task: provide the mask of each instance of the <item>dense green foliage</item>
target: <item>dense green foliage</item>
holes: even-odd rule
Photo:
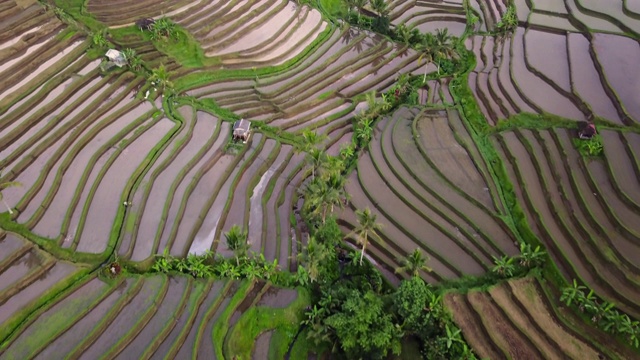
[[[581,312],[590,317],[591,321],[601,329],[611,334],[622,336],[630,344],[636,348],[640,348],[640,322],[633,320],[626,314],[622,313],[616,309],[612,303],[597,298],[593,290],[589,290],[586,286],[581,285],[574,279],[572,285],[562,289],[562,293],[560,300],[568,306],[574,306]]]

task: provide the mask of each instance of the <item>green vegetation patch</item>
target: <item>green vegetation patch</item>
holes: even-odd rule
[[[303,288],[297,288],[298,292],[298,297],[286,308],[278,309],[260,306],[252,307],[242,315],[230,333],[228,344],[229,356],[241,359],[250,359],[253,346],[259,335],[269,330],[275,330],[274,335],[278,334],[276,340],[272,341],[272,346],[269,351],[276,358],[283,358],[300,325],[300,322],[303,318],[303,309],[310,304],[310,296],[307,290]]]

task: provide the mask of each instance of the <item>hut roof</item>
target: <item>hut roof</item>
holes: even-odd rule
[[[250,127],[250,121],[243,119],[236,121],[233,126],[233,129],[234,133],[238,132],[245,133],[249,131]]]
[[[579,137],[583,139],[588,139],[592,137],[597,134],[596,128],[594,123],[588,122],[590,123],[583,124],[580,129],[579,132]]]
[[[105,53],[106,57],[119,67],[126,66],[127,62],[124,56],[120,51],[114,49],[110,49]]]
[[[136,26],[141,29],[144,30],[148,30],[155,24],[155,20],[152,18],[143,18],[136,21]]]

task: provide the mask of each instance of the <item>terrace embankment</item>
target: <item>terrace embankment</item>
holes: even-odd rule
[[[549,298],[549,290],[546,283],[532,277],[509,281],[493,287],[487,292],[471,292],[467,294],[448,293],[445,299],[445,305],[451,310],[455,320],[466,338],[480,357],[495,359],[507,358],[530,359],[599,359],[606,358],[617,359],[634,358],[619,342],[603,332],[597,331],[561,305],[556,298]]]

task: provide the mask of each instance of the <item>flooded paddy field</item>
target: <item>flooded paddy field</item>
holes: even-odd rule
[[[0,358],[142,358],[273,359],[318,356],[304,344],[308,329],[300,325],[311,302],[310,287],[297,278],[314,235],[308,190],[338,163],[345,196],[325,207],[321,217],[335,217],[344,236],[340,251],[360,253],[360,211],[368,207],[381,226],[362,253],[380,272],[389,290],[413,274],[398,270],[416,249],[429,262],[415,274],[434,287],[493,277],[498,259],[519,257],[524,243],[540,245],[548,255],[545,271],[480,289],[447,292],[443,301],[470,346],[482,358],[635,358],[638,353],[559,300],[562,285],[577,281],[634,321],[640,318],[640,177],[640,2],[583,0],[387,0],[383,12],[371,4],[337,11],[325,0],[309,5],[283,0],[220,1],[204,0],[87,1],[79,4],[9,0],[0,3],[0,153]],[[140,19],[159,24],[169,18],[178,33],[159,35],[140,28]],[[228,241],[237,229],[246,238],[247,268]],[[198,259],[229,265],[205,276],[189,263]],[[126,65],[120,67],[105,57],[107,49],[120,50]],[[244,139],[234,142],[240,118],[252,124]],[[598,130],[592,140],[579,140],[579,131],[588,123]],[[184,268],[162,271],[158,265],[162,259],[173,259]]]

